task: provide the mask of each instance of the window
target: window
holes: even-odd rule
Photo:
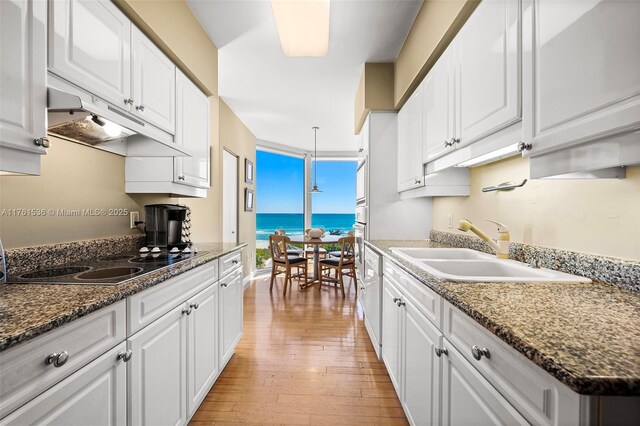
[[[356,192],[356,181],[357,161],[338,161],[321,160],[312,162],[312,177],[317,164],[317,185],[322,192],[312,194],[311,204],[312,210],[312,228],[324,228],[327,233],[338,235],[345,235],[352,230],[355,222]]]

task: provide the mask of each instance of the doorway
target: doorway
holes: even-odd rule
[[[223,150],[223,177],[222,181],[223,191],[223,235],[222,233],[223,242],[229,242],[236,243],[238,240],[238,157],[226,150]]]

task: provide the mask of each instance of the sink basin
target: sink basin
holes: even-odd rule
[[[396,254],[408,260],[415,259],[474,259],[492,259],[494,256],[471,249],[459,248],[391,248],[390,250]]]
[[[452,281],[475,282],[591,282],[590,279],[544,268],[532,268],[525,264],[517,261],[496,259],[494,256],[468,249],[404,248],[391,248],[391,251],[432,275],[444,280]]]

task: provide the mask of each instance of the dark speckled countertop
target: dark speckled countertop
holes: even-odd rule
[[[0,286],[0,352],[19,343],[33,338],[46,332],[141,291],[233,251],[243,248],[247,244],[217,243],[198,243],[198,249],[209,253],[174,265],[167,266],[145,275],[131,279],[117,285],[20,284],[8,284]]]
[[[494,283],[450,282],[440,280],[398,257],[388,250],[392,247],[450,247],[452,245],[423,241],[372,241],[367,244],[388,257],[417,279],[441,295],[444,299],[464,312],[485,328],[576,392],[588,395],[640,395],[640,294],[612,285],[596,281],[590,284],[580,283],[518,283],[512,282]]]

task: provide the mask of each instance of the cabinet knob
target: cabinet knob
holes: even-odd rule
[[[190,308],[197,309],[199,308],[199,303],[195,302],[195,303],[190,304]]]
[[[471,349],[472,354],[473,356],[476,360],[480,360],[483,356],[488,359],[489,357],[490,359],[490,353],[488,349],[484,348],[480,349],[477,345],[473,345]]]
[[[459,144],[461,141],[461,139],[459,138],[452,138],[452,142],[451,145],[455,144]]]
[[[144,105],[141,104],[141,105],[135,107],[136,110],[143,112],[145,109]]]
[[[401,307],[406,305],[405,302],[404,302],[400,300],[401,301],[396,302],[396,305],[399,307]]]
[[[44,137],[40,138],[34,139],[34,144],[37,146],[41,146],[44,148],[49,148],[50,146],[50,141],[48,138]]]
[[[124,100],[125,105],[132,105],[134,102],[134,100],[130,98],[128,98]]]
[[[401,299],[399,298],[393,298],[393,302],[397,304]]]
[[[358,152],[361,153],[364,151],[364,148],[359,148]]]
[[[450,142],[447,140],[445,140],[444,143],[444,147],[448,147],[451,146]]]
[[[416,185],[421,183],[421,179],[415,179],[414,183],[416,184]]]
[[[64,365],[68,360],[69,358],[69,354],[66,350],[62,352],[58,353],[53,353],[47,356],[45,360],[45,364],[49,365],[53,364],[55,368],[56,367],[60,367]]]
[[[435,352],[436,356],[440,357],[443,355],[448,356],[448,351],[446,348],[442,348],[438,346],[435,347]]]
[[[519,152],[528,151],[532,149],[532,145],[531,143],[527,143],[521,142],[517,145],[517,149]]]
[[[192,311],[192,309],[190,306],[189,308],[185,308],[182,310],[182,314],[190,315]]]
[[[117,360],[124,360],[122,361],[127,362],[131,359],[132,355],[132,351],[130,350],[125,350],[127,351],[122,351],[117,354]]]
[[[180,175],[179,177],[178,175],[178,180],[183,180],[183,181],[185,180],[185,176],[184,175]]]
[[[227,287],[228,285],[228,283],[221,283],[221,287]]]

